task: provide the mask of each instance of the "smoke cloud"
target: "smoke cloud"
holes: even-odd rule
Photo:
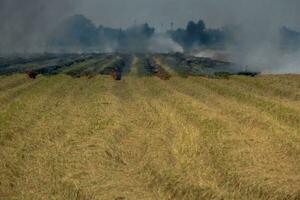
[[[296,0],[230,0],[187,0],[183,1],[171,0],[155,0],[151,1],[141,0],[112,0],[108,1],[86,0],[78,10],[94,20],[95,22],[117,27],[125,27],[133,23],[135,20],[148,22],[159,30],[164,31],[170,28],[170,23],[174,22],[175,28],[180,27],[185,27],[189,20],[197,21],[202,18],[209,27],[222,27],[228,25],[237,25],[241,27],[241,31],[237,34],[240,38],[238,45],[228,44],[225,48],[234,55],[234,61],[238,62],[243,65],[248,65],[249,70],[258,70],[266,72],[278,72],[282,71],[289,72],[300,72],[298,57],[300,53],[296,52],[289,53],[283,52],[280,48],[280,43],[279,28],[285,26],[298,31],[300,30],[300,24],[298,20],[300,16],[299,10],[300,6],[300,1]]]
[[[0,0],[0,36],[1,34],[0,43],[0,53],[15,52],[40,51],[42,47],[42,43],[45,36],[57,23],[62,18],[71,13],[72,9],[74,8],[74,4],[69,0],[22,0]]]
[[[155,36],[149,41],[148,50],[150,52],[157,53],[161,53],[178,52],[183,53],[184,51],[184,49],[177,43],[170,38],[164,35],[160,34]]]
[[[100,24],[107,27],[120,28],[124,29],[135,24],[148,23],[158,31],[163,33],[171,28],[171,22],[174,22],[174,28],[185,27],[188,21],[192,20],[197,21],[202,18],[206,23],[208,27],[223,27],[229,25],[237,25],[242,28],[238,34],[240,40],[238,44],[227,44],[226,49],[236,55],[235,59],[236,61],[249,66],[253,70],[273,71],[279,72],[283,71],[300,72],[299,62],[297,57],[300,53],[296,51],[290,52],[283,52],[280,48],[280,41],[279,28],[285,26],[299,32],[300,28],[299,18],[300,20],[300,1],[296,0],[206,0],[187,0],[183,1],[173,0],[58,0],[0,0],[0,23],[1,27],[0,32],[1,36],[0,41],[0,53],[9,52],[20,52],[27,51],[36,52],[44,50],[44,39],[64,18],[76,14],[81,14],[89,18],[98,26]],[[160,37],[156,37],[153,42],[153,46],[148,47],[152,50],[160,49],[164,51],[170,49],[182,50],[179,46],[168,38]],[[107,46],[108,51],[114,50],[109,46]]]
[[[165,29],[170,28],[170,22],[174,22],[176,27],[184,27],[189,20],[196,20],[202,19],[212,27],[219,27],[225,24],[246,24],[263,29],[267,29],[271,26],[285,25],[295,29],[300,29],[300,25],[297,21],[300,15],[298,11],[300,2],[296,0],[251,0],[188,0],[183,1],[173,0],[154,0],[150,1],[146,0],[85,0],[78,3],[78,7],[76,11],[85,15],[97,23],[114,27],[127,27],[133,24],[136,19],[138,23],[147,22],[159,29],[163,23]]]

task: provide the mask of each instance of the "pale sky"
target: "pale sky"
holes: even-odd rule
[[[160,27],[162,23],[169,28],[171,21],[175,22],[175,26],[185,26],[188,20],[193,20],[204,19],[211,27],[220,26],[230,23],[241,23],[273,25],[275,26],[286,25],[296,29],[300,30],[300,0],[150,0],[76,0],[75,12],[82,13],[92,19],[97,24],[101,24],[116,27],[126,27],[132,25],[136,19],[139,23],[148,22],[156,27]]]
[[[208,27],[221,27],[227,24],[243,24],[249,27],[250,36],[254,35],[252,39],[261,38],[261,34],[269,37],[272,33],[278,32],[278,27],[285,25],[293,29],[300,31],[300,0],[0,0],[0,47],[26,46],[37,43],[39,39],[44,37],[46,33],[50,31],[66,17],[76,14],[82,14],[91,19],[96,25],[100,25],[125,28],[134,24],[135,19],[139,23],[143,23],[147,22],[159,31],[164,24],[164,30],[170,29],[170,23],[174,22],[175,28],[180,27],[185,27],[189,20],[196,20],[203,19],[206,23]]]

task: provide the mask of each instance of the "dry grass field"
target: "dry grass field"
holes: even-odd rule
[[[22,74],[0,77],[0,199],[10,200],[19,199],[37,200],[42,199],[75,200],[230,200],[300,200],[300,75],[262,75],[254,78],[237,76],[232,76],[229,80],[200,77],[186,77],[172,76],[170,80],[165,81],[153,76],[145,77],[136,76],[138,69],[134,66],[131,74],[124,76],[121,81],[115,81],[109,76],[104,76],[74,78],[63,74],[48,77],[40,75],[35,81]],[[139,63],[135,57],[133,63]]]

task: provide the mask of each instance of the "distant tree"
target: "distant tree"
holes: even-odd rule
[[[148,38],[152,37],[155,31],[155,29],[150,27],[148,23],[145,23],[145,24],[133,26],[133,27],[127,29],[126,32],[127,36],[130,37],[136,37],[140,39],[143,38]]]
[[[82,15],[76,15],[67,19],[60,24],[51,35],[47,43],[51,46],[66,46],[89,47],[94,45],[97,44],[98,40],[98,34],[96,26],[88,19],[86,18]]]
[[[206,26],[203,20],[199,20],[197,24],[197,31],[199,34],[203,33],[206,28]]]
[[[175,41],[182,46],[182,47],[187,48],[187,44],[186,39],[187,38],[185,29],[180,28],[174,31],[168,31],[167,34]]]
[[[280,36],[281,48],[284,50],[292,51],[296,51],[300,49],[300,32],[295,31],[284,26],[285,27],[280,28],[279,33],[280,31]]]
[[[155,32],[155,29],[150,27],[148,23],[147,23],[143,25],[142,26],[142,33],[148,38],[152,37]]]
[[[207,33],[205,33],[206,27],[206,26],[203,20],[199,20],[197,24],[197,28],[196,32],[197,36],[196,42],[197,40],[198,45],[202,45],[206,43],[205,42],[209,39],[207,39]]]
[[[186,46],[190,47],[191,46],[194,44],[198,37],[197,32],[197,24],[195,22],[191,21],[189,22],[188,23],[186,29],[185,40]]]
[[[193,21],[189,21],[186,28],[186,32],[188,36],[194,37],[197,35],[195,35],[197,31],[197,24]]]
[[[185,41],[186,39],[186,45],[188,46],[199,45],[203,45],[208,40],[207,35],[205,32],[206,28],[206,26],[203,20],[200,20],[196,23],[192,21],[188,22],[188,24],[186,28],[186,36]]]
[[[241,43],[243,39],[241,33],[243,32],[243,28],[239,25],[227,25],[222,28],[222,32],[224,36],[224,42],[228,43],[232,45],[237,45]]]
[[[120,43],[120,51],[140,52],[145,52],[148,45],[147,44],[154,34],[155,33],[155,29],[150,27],[149,24],[146,23],[141,25],[136,25],[125,30],[123,34],[121,36],[119,41]]]
[[[222,47],[224,45],[225,39],[225,35],[223,31],[219,29],[207,29],[204,34],[204,37],[202,38],[203,42],[203,44],[208,45]]]
[[[224,45],[225,38],[225,34],[223,30],[217,29],[207,29],[205,24],[203,20],[200,20],[196,23],[192,21],[189,21],[186,27],[186,29],[178,29],[174,31],[169,31],[168,33],[172,38],[175,41],[181,45],[187,50],[191,49],[195,46],[202,46],[213,47],[220,46]]]

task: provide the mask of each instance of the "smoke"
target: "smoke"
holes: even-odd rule
[[[298,58],[298,53],[294,52],[290,53],[284,52],[280,47],[279,27],[286,26],[299,32],[300,26],[299,22],[300,16],[299,10],[300,4],[300,0],[206,0],[187,0],[183,1],[173,0],[112,0],[108,1],[90,0],[85,0],[81,7],[77,11],[85,14],[97,23],[117,27],[126,27],[132,24],[136,19],[139,22],[148,22],[157,29],[166,31],[171,28],[170,25],[173,21],[175,28],[180,27],[185,27],[189,20],[197,21],[202,18],[206,23],[208,27],[223,27],[227,25],[236,25],[242,28],[237,34],[240,40],[237,44],[227,43],[226,50],[233,55],[233,61],[237,62],[243,66],[248,65],[249,70],[256,70],[266,72],[291,71],[300,72]]]
[[[0,53],[17,52],[38,52],[42,50],[43,40],[48,32],[56,25],[59,20],[67,15],[72,10],[73,6],[71,0],[9,0],[0,0],[0,23],[1,27],[0,32],[1,37],[0,42]]]
[[[265,73],[273,73],[280,74],[285,73],[283,74],[290,73],[300,73],[300,51],[296,51],[296,52],[289,53],[287,54],[283,54],[280,58],[277,64],[273,65],[269,70],[265,70]]]
[[[225,6],[225,10],[220,14],[224,16],[224,24],[236,24],[240,27],[235,34],[236,34],[238,42],[234,44],[229,42],[225,48],[230,52],[234,52],[234,61],[244,66],[253,71],[259,71],[263,73],[281,73],[300,72],[300,61],[299,52],[292,51],[292,52],[284,50],[281,45],[282,37],[280,34],[280,28],[286,25],[292,29],[299,30],[299,25],[298,20],[300,16],[299,12],[297,11],[300,6],[300,2],[295,0],[288,0],[284,1],[276,0],[263,0],[255,1],[240,1],[240,3],[230,4],[236,10],[234,11]],[[232,11],[226,15],[228,9]]]
[[[300,15],[298,11],[300,4],[298,0],[224,0],[186,0],[184,1],[172,0],[92,0],[81,0],[77,7],[76,12],[81,13],[90,18],[98,24],[102,24],[106,26],[116,27],[127,27],[133,24],[135,20],[139,23],[147,22],[159,29],[163,23],[165,30],[170,28],[170,23],[174,22],[175,27],[184,27],[189,20],[197,21],[202,18],[211,27],[219,27],[225,24],[259,24],[263,25],[262,27],[285,24],[289,27],[299,29],[300,25],[297,21]]]
[[[179,44],[174,41],[169,37],[165,35],[159,34],[160,35],[156,35],[149,41],[148,50],[149,52],[160,53],[178,52],[183,53],[184,50],[183,49]]]
[[[132,26],[134,22],[139,23],[144,23],[148,22],[150,26],[160,30],[166,31],[171,29],[171,22],[174,22],[174,28],[181,27],[185,27],[189,20],[197,21],[202,18],[206,23],[208,27],[223,27],[227,25],[237,25],[242,28],[238,34],[239,42],[234,44],[227,42],[226,49],[230,52],[234,52],[234,60],[244,65],[249,65],[249,69],[270,72],[292,71],[299,72],[300,70],[298,56],[300,52],[287,52],[280,50],[280,38],[278,32],[279,28],[284,25],[299,32],[300,28],[299,20],[300,18],[300,0],[294,0],[192,0],[186,0],[184,1],[172,0],[56,0],[0,0],[0,32],[1,36],[0,41],[0,52],[36,52],[45,50],[45,46],[44,39],[63,18],[76,14],[82,14],[90,18],[95,24],[118,28],[124,28]],[[181,51],[182,49],[175,43],[169,39],[161,36],[152,38],[152,43],[148,48],[152,51],[158,51],[162,52],[171,51]],[[105,45],[106,52],[115,50],[115,46],[111,45]]]
[[[258,71],[264,73],[300,73],[300,55],[298,51],[290,51],[289,48],[290,44],[282,44],[282,39],[283,35],[280,35],[280,27],[274,26],[269,26],[267,23],[265,27],[256,27],[254,28],[245,24],[241,26],[241,30],[237,33],[239,38],[237,43],[228,43],[226,47],[227,51],[232,53],[232,61],[237,63],[243,66],[247,66],[247,69],[253,71]]]

